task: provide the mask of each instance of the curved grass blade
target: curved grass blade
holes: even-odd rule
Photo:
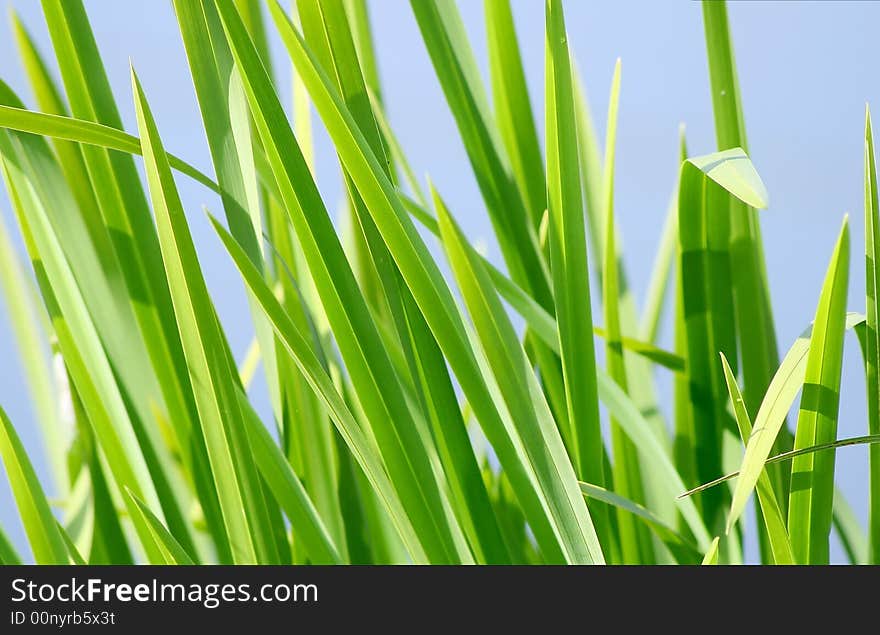
[[[0,127],[58,139],[66,140],[136,155],[142,155],[141,143],[138,138],[113,127],[81,119],[46,113],[36,112],[0,104]],[[217,193],[225,194],[218,184],[205,174],[176,156],[169,154],[168,159],[171,167]]]
[[[643,506],[604,488],[580,481],[579,486],[584,496],[598,500],[633,515],[648,527],[670,550],[680,564],[692,564],[701,558],[701,552],[693,544],[651,511]]]

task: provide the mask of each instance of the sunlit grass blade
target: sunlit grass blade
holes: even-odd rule
[[[15,500],[35,561],[39,564],[67,564],[69,560],[67,548],[35,471],[17,434],[4,410],[0,407],[0,453]]]
[[[702,561],[702,565],[718,565],[719,549],[719,544],[720,538],[716,536],[713,540],[709,549],[706,553]]]
[[[742,377],[747,410],[754,418],[778,365],[779,357],[758,215],[751,201],[743,199],[730,201],[730,257]],[[703,1],[702,7],[717,144],[717,150],[723,151],[738,147],[748,151],[742,102],[725,2]],[[774,468],[769,474],[780,504],[786,512],[788,492],[788,474]],[[777,442],[776,451],[789,449],[790,435],[783,435]]]
[[[776,498],[768,475],[763,471],[759,477],[757,484],[758,501],[761,507],[761,517],[765,524],[775,564],[795,564],[786,527],[786,520],[783,516]],[[744,444],[747,443],[752,433],[752,425],[741,393],[732,370],[722,352],[721,357],[726,382],[739,432]]]
[[[499,132],[511,164],[511,169],[535,230],[547,205],[546,186],[543,160],[528,92],[511,6],[509,0],[485,0],[484,5],[493,105]]]
[[[179,565],[189,565],[193,563],[190,557],[148,507],[130,492],[126,490],[125,495],[129,498],[136,511],[136,516],[132,519],[136,523],[143,524],[148,530],[154,541],[157,549],[157,553],[161,555],[161,559],[150,564]]]
[[[235,392],[237,378],[226,351],[226,344],[204,281],[174,181],[153,118],[136,77],[132,71],[132,82],[139,128],[144,141],[144,160],[158,227],[163,259],[186,360],[213,476],[216,482],[222,516],[234,561],[238,563],[277,562],[278,552],[268,528],[269,522],[254,461],[249,448],[242,415]]]
[[[1,526],[0,527],[0,565],[18,565],[22,563],[21,557],[20,557],[12,543]]]
[[[812,332],[794,445],[798,449],[833,441],[836,435],[845,324],[849,258],[849,237],[847,220],[845,218],[829,267],[820,297]],[[828,562],[833,499],[835,453],[820,453],[795,457],[792,464],[788,524],[794,554],[799,563],[820,564]]]
[[[868,427],[870,434],[880,434],[880,346],[878,342],[878,318],[880,314],[880,243],[880,203],[878,199],[877,178],[870,113],[866,105],[864,174],[865,200],[864,204],[866,284],[866,297],[865,356]],[[872,446],[869,450],[869,509],[870,563],[880,564],[880,447]]]
[[[740,148],[687,160],[683,163],[680,174],[678,223],[683,306],[686,329],[693,429],[694,460],[699,480],[706,481],[721,473],[722,430],[726,427],[733,429],[734,424],[727,412],[727,392],[718,353],[723,353],[730,360],[736,360],[737,348],[729,253],[730,235],[729,207],[731,197],[746,201],[757,207],[765,207],[767,198],[764,186],[748,158]],[[704,513],[710,528],[719,523],[724,490],[715,490],[703,499]]]
[[[412,0],[411,6],[438,78],[458,127],[507,265],[513,279],[525,289],[545,308],[550,308],[549,278],[539,251],[533,225],[519,192],[507,170],[503,148],[493,121],[475,60],[455,4],[436,0]]]
[[[619,104],[621,63],[617,60],[611,86],[606,136],[603,197],[605,226],[604,231],[603,300],[606,334],[606,363],[609,375],[624,392],[628,392],[627,370],[623,350],[620,317],[620,296],[617,242],[615,232],[614,193],[614,169],[617,122]],[[638,454],[635,446],[612,417],[611,422],[612,456],[612,472],[615,491],[625,497],[640,503],[644,501],[644,493]],[[625,563],[651,563],[653,559],[653,549],[644,528],[634,523],[631,515],[618,513],[618,527],[622,558]]]
[[[577,487],[575,473],[549,409],[517,336],[484,269],[443,204],[435,195],[435,200],[444,246],[488,361],[496,376],[502,394],[540,485],[545,488],[549,512],[558,522],[559,540],[567,562],[602,563],[604,558],[590,515]]]
[[[545,44],[547,157],[547,194],[550,223],[549,235],[551,269],[566,401],[565,417],[560,423],[579,477],[583,480],[601,486],[605,483],[603,445],[600,426],[595,374],[596,368],[588,271],[586,238],[581,191],[578,150],[575,138],[569,132],[575,127],[570,59],[561,2],[549,0],[546,4]],[[606,509],[597,505],[597,528],[603,535],[607,528]]]

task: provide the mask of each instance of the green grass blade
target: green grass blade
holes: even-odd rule
[[[80,119],[45,113],[33,112],[19,108],[2,105],[0,109],[0,127],[54,138],[68,140],[127,153],[141,155],[142,151],[139,139],[120,130],[109,126]],[[174,155],[168,155],[169,161],[172,167],[219,194],[223,194],[223,190],[208,176]]]
[[[513,328],[486,273],[459,229],[441,201],[435,198],[444,246],[485,352],[496,376],[505,401],[514,421],[540,485],[546,489],[546,500],[550,508],[548,512],[557,524],[558,537],[567,562],[604,563],[602,550],[587,508],[577,488],[575,473],[543,395]]]
[[[189,565],[194,564],[186,552],[164,526],[152,511],[130,491],[126,491],[126,495],[129,499],[136,513],[132,519],[134,523],[142,524],[153,538],[158,552],[161,556],[160,560],[151,562],[151,564],[162,565]]]
[[[21,565],[21,559],[2,527],[0,525],[0,565]]]
[[[560,2],[548,1],[546,8],[546,60],[547,198],[549,203],[551,268],[566,400],[566,416],[560,423],[580,478],[600,486],[604,484],[603,453],[595,378],[595,353],[593,340],[586,242],[577,145],[569,131],[574,128],[574,109],[569,51],[566,42],[565,24]],[[600,531],[605,532],[604,512],[600,511],[597,519]]]
[[[795,564],[786,526],[786,521],[781,511],[768,476],[765,472],[761,472],[757,484],[757,492],[762,515],[767,531],[775,564]],[[744,401],[735,377],[726,359],[722,352],[721,357],[726,381],[736,420],[742,440],[747,443],[752,433],[752,427],[750,419],[746,410]]]
[[[744,395],[748,412],[754,417],[778,365],[779,358],[758,216],[750,201],[742,199],[746,203],[730,200],[730,248],[731,274],[734,291]],[[739,147],[748,151],[741,97],[725,3],[704,1],[702,6],[717,144],[718,151]],[[775,469],[769,474],[778,498],[785,512],[788,494],[788,475]],[[777,443],[777,452],[788,448],[788,434]]]
[[[547,205],[546,186],[541,149],[531,106],[511,8],[509,0],[485,0],[484,8],[489,56],[489,64],[494,111],[500,135],[510,161],[513,175],[529,214],[533,226],[536,231]]]
[[[681,167],[679,194],[679,240],[683,306],[686,329],[693,423],[695,462],[698,478],[704,482],[721,473],[722,429],[735,426],[726,410],[727,392],[717,353],[722,352],[728,359],[735,360],[737,351],[729,250],[730,230],[729,207],[731,197],[748,201],[757,208],[766,206],[766,190],[748,158],[742,150],[735,149],[687,160]],[[716,490],[703,500],[704,514],[713,528],[721,515],[724,491]]]
[[[847,292],[849,256],[849,236],[847,222],[845,218],[822,289],[813,327],[795,438],[795,450],[831,441],[836,437],[840,382],[846,315],[845,307]],[[819,564],[827,563],[829,556],[829,536],[832,525],[834,452],[797,456],[792,463],[792,487],[789,504],[788,524],[794,553],[799,563]]]
[[[865,142],[865,219],[866,307],[865,347],[867,407],[869,434],[880,434],[880,347],[878,343],[878,317],[880,313],[880,256],[877,252],[880,245],[880,209],[870,113],[866,105]],[[872,446],[869,451],[869,526],[871,563],[880,565],[880,447]]]
[[[718,565],[719,549],[719,544],[720,538],[715,536],[708,551],[706,552],[701,565]]]
[[[204,281],[174,181],[151,114],[137,79],[132,71],[132,81],[139,128],[144,140],[144,160],[159,231],[161,249],[188,370],[192,382],[198,413],[219,498],[221,510],[234,561],[239,563],[276,562],[278,555],[268,530],[267,513],[253,459],[250,454],[242,415],[235,392],[237,378],[226,354],[226,345]]]
[[[492,119],[477,67],[455,4],[446,0],[412,0],[411,5],[438,78],[458,127],[507,265],[513,279],[525,289],[545,308],[551,307],[548,275],[540,253],[530,217],[506,166],[502,146]]]
[[[38,564],[67,564],[69,560],[67,548],[40,483],[17,434],[4,410],[0,407],[0,453],[19,512],[19,516],[23,524],[35,559]]]
[[[621,388],[624,392],[628,392],[627,372],[623,349],[620,316],[620,289],[617,263],[618,259],[617,241],[615,233],[614,192],[614,167],[621,66],[618,58],[613,76],[609,102],[608,122],[606,128],[606,142],[604,176],[604,197],[605,239],[602,293],[606,333],[606,361],[609,375]],[[615,491],[625,497],[640,503],[645,500],[638,454],[635,446],[612,418],[611,423],[612,453],[612,472]],[[643,527],[634,523],[631,515],[618,513],[618,527],[622,558],[625,563],[651,563],[653,559],[652,546]]]

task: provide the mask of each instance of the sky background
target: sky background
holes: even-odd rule
[[[852,243],[849,310],[864,312],[863,221],[863,136],[865,103],[880,104],[880,78],[876,71],[880,48],[875,26],[880,18],[880,4],[868,2],[732,2],[729,11],[751,156],[770,193],[770,207],[760,215],[779,343],[782,354],[812,319],[824,274],[844,213],[850,212]],[[604,117],[614,61],[622,58],[622,84],[618,130],[615,202],[630,283],[640,301],[644,296],[668,200],[677,176],[677,139],[680,122],[686,124],[688,148],[692,156],[716,150],[700,4],[696,2],[577,2],[564,3],[570,42],[585,80],[598,131],[604,135]],[[491,260],[501,262],[471,169],[407,0],[374,0],[369,3],[386,106],[392,125],[418,174],[429,174],[470,237],[486,244]],[[164,0],[86,0],[85,4],[127,131],[136,130],[129,78],[129,61],[137,69],[167,148],[209,174],[213,172],[192,83],[171,2]],[[200,210],[202,204],[219,211],[218,201],[208,191],[185,178],[177,178],[205,274],[234,352],[241,358],[253,335],[241,281]],[[41,476],[48,473],[4,304],[0,298],[0,402],[14,422]],[[539,130],[543,129],[544,3],[539,0],[511,0]],[[857,344],[850,337],[844,356],[839,437],[867,434],[863,377]],[[867,516],[867,453],[862,447],[838,451],[837,478],[863,525]],[[32,106],[33,100],[16,54],[9,21],[0,21],[0,76]],[[316,131],[317,179],[331,211],[341,198],[337,161],[328,138]],[[488,73],[482,2],[468,0],[458,3],[485,79]],[[6,3],[18,13],[48,59],[52,49],[38,1],[16,0]],[[0,478],[0,523],[25,554],[25,540],[5,478]],[[289,64],[278,40],[272,40],[273,57],[285,103],[290,101]],[[5,190],[0,193],[0,213],[9,227],[15,225]],[[252,396],[263,414],[269,413],[264,387],[256,385]],[[671,395],[669,377],[659,371],[660,394]],[[840,559],[842,551],[833,543],[831,557]],[[667,323],[663,336],[666,346],[671,337]],[[16,231],[17,248],[25,255]]]

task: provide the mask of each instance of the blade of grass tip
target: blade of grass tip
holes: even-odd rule
[[[540,548],[556,562],[563,559],[554,525],[566,519],[547,515],[547,495],[540,491],[524,455],[524,449],[484,361],[474,354],[475,349],[446,283],[388,179],[332,87],[304,45],[299,35],[294,32],[291,53],[342,159],[354,180],[406,281],[493,447],[512,481]]]
[[[849,236],[847,219],[845,218],[829,267],[820,297],[812,332],[795,437],[795,449],[832,441],[836,438],[844,334],[845,329],[849,255]],[[832,521],[835,452],[826,452],[796,457],[791,466],[792,484],[789,506],[788,524],[793,550],[799,563],[810,564],[827,564],[829,557],[829,537]]]
[[[600,426],[595,374],[596,370],[586,246],[577,146],[570,133],[574,126],[574,116],[570,60],[561,3],[554,0],[546,2],[546,62],[547,195],[550,223],[550,257],[567,412],[560,426],[567,436],[570,451],[580,479],[600,486],[604,484],[603,459],[603,444]],[[607,529],[606,512],[601,506],[596,510],[600,534],[604,536]]]
[[[584,482],[579,482],[579,486],[584,496],[598,500],[615,507],[632,515],[648,528],[667,546],[677,559],[680,564],[694,564],[702,555],[695,545],[647,508],[624,497],[612,491]]]
[[[43,309],[35,303],[31,287],[17,256],[5,223],[0,217],[0,284],[15,341],[26,377],[29,394],[35,410],[36,422],[40,430],[42,443],[48,457],[54,486],[61,497],[69,490],[65,455],[67,449],[62,441],[63,436],[57,433],[61,428],[55,402],[56,391],[50,365],[48,345],[48,335],[41,327],[47,322],[37,313]]]
[[[546,186],[542,156],[527,86],[511,8],[509,0],[485,0],[484,5],[492,93],[495,116],[500,134],[511,163],[513,174],[536,231],[546,207]]]
[[[731,275],[734,288],[735,306],[744,394],[748,412],[754,417],[778,365],[779,357],[759,222],[755,207],[746,201],[731,200],[730,205],[730,247]],[[725,3],[704,1],[702,6],[717,144],[718,150],[722,151],[737,147],[748,151],[743,111],[732,42]],[[782,471],[773,469],[769,476],[785,513],[788,499],[788,475]],[[790,448],[789,435],[783,435],[777,442],[776,452],[780,452]]]
[[[865,358],[867,391],[868,427],[871,434],[880,434],[880,347],[878,343],[878,317],[880,313],[880,257],[877,252],[880,245],[880,211],[870,111],[866,104],[864,176],[865,182],[865,238],[866,294]],[[869,450],[869,507],[870,563],[880,564],[880,447],[872,446]]]
[[[603,563],[604,557],[590,514],[578,489],[574,470],[552,418],[551,413],[514,330],[488,277],[457,225],[435,193],[435,201],[444,247],[486,355],[497,377],[505,401],[517,427],[535,471],[547,491],[547,499],[553,515],[560,518],[560,543],[568,550],[565,555],[568,562]]]
[[[369,481],[373,489],[387,507],[415,563],[424,563],[426,558],[407,515],[403,509],[372,443],[352,414],[309,342],[299,331],[233,237],[211,216],[211,222],[247,285],[269,318],[279,338],[327,409],[340,434]]]
[[[220,502],[220,506],[234,561],[238,563],[274,562],[278,556],[268,530],[268,520],[254,461],[250,454],[241,411],[235,393],[236,379],[225,352],[225,343],[201,271],[174,181],[152,116],[136,76],[132,69],[132,83],[139,129],[143,138],[145,166],[158,228],[161,249],[188,370],[190,374],[201,426]]]
[[[20,565],[22,562],[20,557],[1,525],[0,527],[0,565]]]
[[[786,526],[786,521],[782,514],[777,501],[768,475],[763,471],[759,477],[757,485],[758,498],[761,509],[761,517],[765,524],[775,564],[782,565],[795,563]],[[735,377],[723,353],[720,353],[726,381],[736,420],[743,443],[747,443],[752,431],[751,421],[746,410],[744,401]]]
[[[604,201],[605,239],[602,294],[606,330],[606,361],[609,375],[624,392],[628,392],[627,373],[623,352],[619,305],[620,293],[617,261],[618,256],[615,232],[614,195],[614,170],[616,135],[620,86],[621,63],[619,58],[615,65],[610,94],[606,138],[603,197]],[[636,447],[611,417],[612,458],[612,472],[615,491],[625,497],[640,503],[644,502],[644,493],[639,458]],[[618,513],[618,524],[623,562],[632,564],[639,563],[650,564],[653,560],[653,548],[644,527],[635,524],[631,515]]]
[[[38,478],[23,446],[5,411],[0,407],[0,454],[19,513],[19,517],[24,527],[36,564],[67,564],[69,560],[67,549]]]
[[[141,524],[147,528],[154,540],[161,558],[150,563],[156,565],[190,565],[194,564],[186,552],[150,509],[130,491],[126,490],[125,494],[130,500],[137,513],[131,518],[134,523]]]
[[[736,197],[758,207],[766,207],[766,190],[748,158],[740,148],[687,160],[681,167],[679,192],[679,227],[680,261],[684,315],[687,337],[688,363],[693,419],[695,462],[698,478],[705,482],[722,472],[721,455],[722,430],[734,425],[726,409],[727,392],[717,354],[722,351],[728,359],[736,360],[736,334],[732,292],[730,283],[729,240],[730,233],[729,198]],[[712,528],[720,521],[725,492],[716,489],[711,495],[703,498],[704,514]]]
[[[359,400],[365,410],[392,478],[429,554],[439,563],[470,559],[470,554],[460,553],[454,538],[459,529],[444,512],[444,494],[429,458],[429,448],[424,444],[412,412],[405,402],[402,387],[359,289],[337,235],[277,98],[269,85],[264,70],[257,65],[252,44],[243,31],[239,15],[222,3],[218,7],[235,58],[241,69],[250,104],[288,212],[306,255],[310,269]],[[276,19],[276,23],[285,25],[292,31],[297,44],[302,44],[289,21]],[[273,16],[283,17],[283,10],[273,5]]]
[[[705,554],[704,559],[703,557],[702,565],[718,565],[719,548],[719,544],[720,538],[716,536],[713,540],[709,549]]]

